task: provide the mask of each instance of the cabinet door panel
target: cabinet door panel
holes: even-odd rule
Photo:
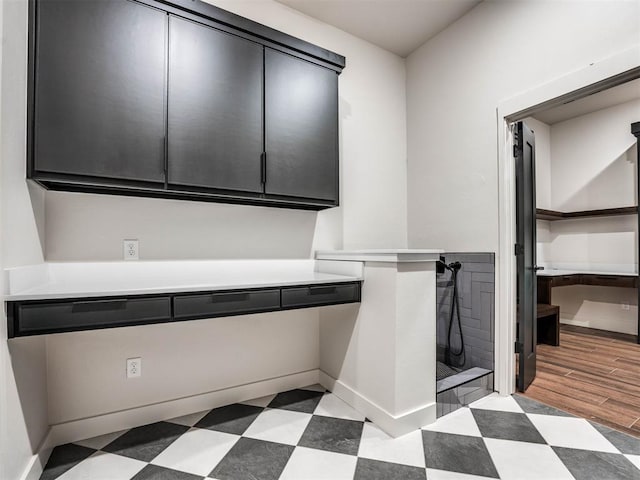
[[[168,129],[169,165],[169,184],[258,192],[262,192],[260,157],[263,149],[262,113],[263,75],[263,46],[197,23],[170,16],[169,103]]]
[[[265,113],[267,169],[265,192],[269,194],[311,198],[326,200],[337,200],[338,132],[338,77],[335,72],[280,52],[265,48]]]
[[[37,2],[38,16],[35,109],[35,169],[39,171],[154,182],[164,182],[165,91],[165,68],[167,16],[161,11],[127,0],[50,0]]]

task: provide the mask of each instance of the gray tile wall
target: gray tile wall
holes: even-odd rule
[[[494,370],[494,325],[495,311],[494,307],[495,277],[495,258],[493,253],[447,253],[443,255],[447,264],[457,261],[462,262],[462,268],[458,274],[458,290],[460,314],[465,345],[466,361],[460,368],[479,367]],[[438,345],[437,354],[438,360],[444,362],[444,352],[447,341],[448,328],[451,297],[453,292],[451,273],[446,269],[444,274],[437,274],[437,341]],[[454,322],[452,337],[452,345],[454,350],[459,350],[460,340],[458,332],[457,320],[454,315]]]

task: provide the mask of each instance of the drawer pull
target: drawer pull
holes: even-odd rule
[[[127,303],[127,299],[114,299],[110,300],[82,301],[72,302],[72,312],[84,312],[105,311],[116,310],[125,308]]]
[[[242,293],[215,294],[212,295],[212,301],[215,303],[225,303],[232,302],[249,301],[249,293]]]
[[[312,295],[318,295],[333,294],[337,292],[337,287],[335,286],[330,286],[326,287],[322,286],[324,287],[309,287],[309,294]]]

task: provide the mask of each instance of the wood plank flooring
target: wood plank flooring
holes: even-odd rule
[[[537,345],[537,374],[534,381],[523,395],[576,415],[608,426],[640,438],[640,345],[636,344],[636,336],[601,331],[566,325],[561,325],[560,346]]]

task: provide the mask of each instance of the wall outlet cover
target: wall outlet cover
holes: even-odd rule
[[[134,358],[129,358],[126,362],[126,366],[127,378],[134,378],[141,377],[141,357]]]
[[[123,242],[123,252],[124,260],[139,260],[139,243],[137,239],[125,239]]]

